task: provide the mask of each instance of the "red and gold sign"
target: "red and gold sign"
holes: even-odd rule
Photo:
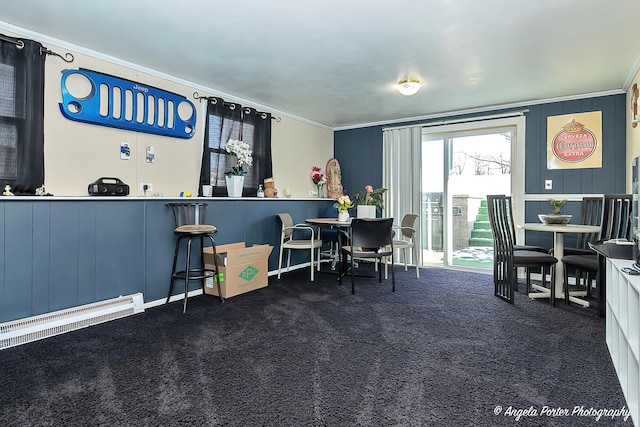
[[[568,115],[548,117],[547,169],[555,169],[596,168],[602,168],[601,127],[601,111],[596,112]]]

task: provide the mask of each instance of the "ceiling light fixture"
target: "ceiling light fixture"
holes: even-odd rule
[[[408,78],[398,82],[398,86],[397,88],[400,93],[405,96],[411,96],[417,93],[421,89],[422,84],[419,79],[413,78]]]

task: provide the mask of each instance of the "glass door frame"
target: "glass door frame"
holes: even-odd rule
[[[445,135],[449,136],[456,133],[469,135],[487,130],[503,128],[513,128],[514,134],[511,141],[511,191],[514,221],[518,225],[524,222],[525,167],[525,142],[526,120],[524,115],[519,116],[485,120],[469,121],[441,125],[423,126],[422,131],[423,141],[427,134],[431,140],[441,134],[443,140]],[[445,165],[443,173],[443,209],[446,217],[443,223],[443,268],[465,269],[459,266],[455,266],[449,263],[450,251],[450,245],[453,230],[451,228],[452,221],[451,196],[448,191],[448,185],[450,158],[450,149],[445,142],[444,151],[444,157]],[[517,240],[522,241],[524,234],[523,230],[516,229]]]

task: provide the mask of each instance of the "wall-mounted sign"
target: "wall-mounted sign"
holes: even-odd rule
[[[179,138],[191,138],[195,132],[196,110],[193,104],[183,96],[128,80],[88,70],[64,70],[61,80],[63,102],[60,105],[60,110],[65,117],[71,120],[129,130]]]
[[[580,113],[557,116],[551,116],[547,118],[547,169],[563,169],[602,168],[602,111],[594,111],[596,112]]]

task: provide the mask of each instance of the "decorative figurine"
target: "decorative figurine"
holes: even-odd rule
[[[330,198],[338,198],[343,195],[343,187],[341,183],[341,172],[339,163],[337,159],[333,158],[328,161],[326,166],[327,188],[327,196]]]
[[[277,189],[275,187],[275,183],[273,179],[274,178],[267,178],[265,179],[264,180],[264,196],[268,198],[273,198],[277,197],[277,193],[278,193]]]
[[[5,184],[5,190],[2,194],[5,196],[14,196],[14,193],[11,192],[11,186],[7,184],[6,186]]]

